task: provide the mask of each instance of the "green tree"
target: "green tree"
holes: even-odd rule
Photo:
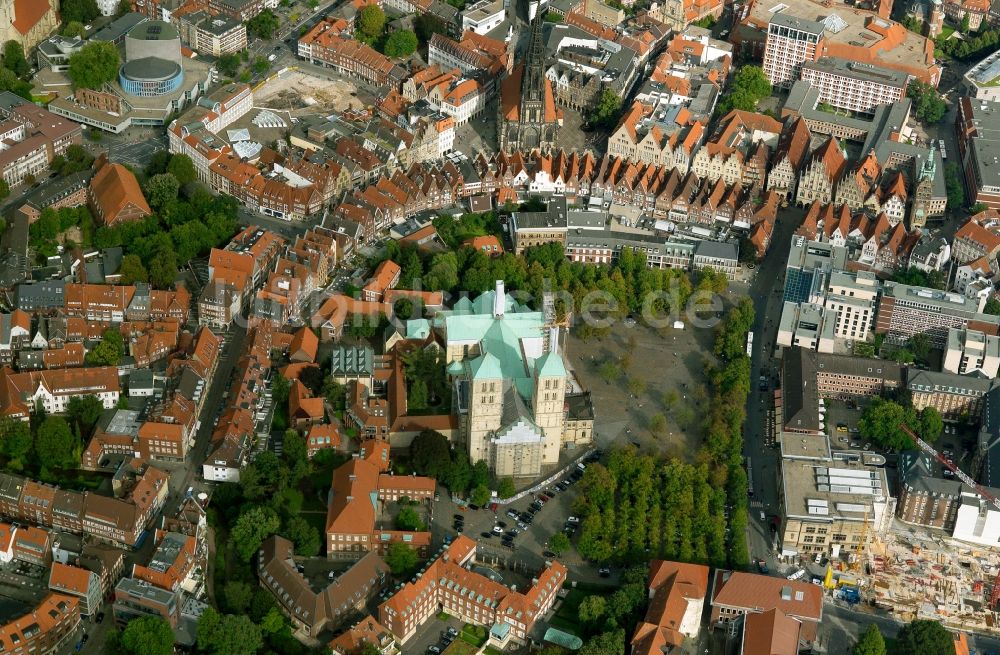
[[[609,89],[605,89],[599,97],[596,105],[589,115],[588,120],[590,124],[596,128],[608,129],[612,129],[616,126],[620,116],[622,103],[622,97]]]
[[[60,4],[60,18],[67,24],[74,22],[85,24],[90,22],[101,15],[96,0],[62,0]]]
[[[71,397],[67,405],[66,412],[70,422],[77,427],[79,434],[88,436],[96,424],[104,410],[103,403],[95,396],[90,394],[85,396],[77,396]]]
[[[265,9],[246,24],[248,31],[260,38],[266,40],[270,40],[281,25],[277,16],[269,9]]]
[[[357,30],[364,39],[371,41],[381,36],[384,30],[386,19],[385,12],[377,5],[371,4],[364,7],[359,15],[357,23]]]
[[[123,256],[119,271],[122,284],[127,285],[132,285],[138,282],[148,282],[149,276],[148,272],[139,257],[133,254]]]
[[[170,172],[152,176],[147,182],[145,191],[146,197],[151,207],[155,210],[159,210],[165,207],[170,202],[177,200],[180,186],[179,180]]]
[[[949,162],[944,169],[947,200],[947,208],[953,211],[957,211],[965,205],[965,195],[961,169],[955,162]]]
[[[425,43],[429,41],[435,33],[444,35],[448,35],[448,28],[441,19],[434,15],[429,13],[423,13],[415,16],[413,22],[414,30],[420,43]]]
[[[984,307],[984,313],[994,315],[1000,315],[1000,301],[995,297],[991,297],[987,301]]]
[[[29,423],[25,421],[3,417],[0,421],[0,450],[8,459],[8,467],[17,470],[21,470],[27,457],[31,452],[33,444]]]
[[[197,623],[197,646],[199,651],[211,655],[254,655],[264,645],[261,627],[255,624],[249,616],[241,615],[220,614],[214,609],[210,607],[203,612]]]
[[[886,655],[886,647],[883,636],[875,624],[870,624],[857,643],[852,650],[852,655]]]
[[[133,11],[133,9],[130,0],[120,0],[117,6],[115,13],[115,18],[120,18]]]
[[[499,480],[497,492],[499,497],[505,499],[514,496],[517,492],[513,479],[509,477],[505,477]]]
[[[18,42],[13,40],[9,40],[4,44],[3,53],[3,65],[19,77],[24,77],[28,72],[30,67],[25,57],[23,46]]]
[[[489,487],[485,484],[480,484],[475,486],[472,492],[470,499],[471,503],[477,505],[482,506],[486,504],[490,501],[491,495]]]
[[[622,372],[618,364],[612,361],[606,361],[599,367],[598,372],[601,378],[606,382],[610,384],[619,378]]]
[[[411,459],[411,465],[418,474],[438,479],[442,479],[451,467],[451,449],[447,438],[440,433],[432,430],[422,430],[413,440],[410,447]]]
[[[390,35],[386,41],[383,50],[385,55],[390,57],[399,58],[408,57],[416,51],[418,44],[418,40],[416,34],[409,30],[397,30]]]
[[[661,435],[666,431],[667,425],[666,419],[662,413],[652,415],[649,421],[649,428],[652,433],[657,435]]]
[[[7,198],[10,194],[10,187],[6,180],[0,180],[0,200]]]
[[[624,630],[620,628],[609,632],[602,633],[588,640],[580,650],[578,655],[624,655],[625,649],[625,634]]]
[[[388,547],[385,558],[385,561],[394,575],[400,576],[405,575],[416,569],[418,559],[416,551],[405,543],[399,542],[394,542]]]
[[[193,162],[189,156],[181,153],[172,154],[166,171],[173,176],[182,187],[197,180],[197,174]]]
[[[130,620],[121,634],[119,644],[124,651],[130,655],[171,655],[174,651],[174,635],[169,623],[160,616],[146,616]]]
[[[285,617],[277,607],[272,607],[263,618],[260,623],[263,634],[277,634],[284,630],[287,624]]]
[[[398,513],[395,521],[396,529],[406,531],[422,531],[426,528],[420,516],[414,508],[410,507],[402,507]]]
[[[168,288],[172,286],[177,277],[178,271],[176,256],[172,250],[164,250],[154,256],[150,263],[149,272],[150,283],[159,288]]]
[[[265,539],[278,532],[280,525],[280,520],[276,513],[270,507],[262,506],[252,506],[243,512],[236,521],[230,533],[230,537],[237,554],[243,562],[248,562],[256,553]]]
[[[587,595],[581,602],[578,608],[578,617],[584,624],[595,625],[606,615],[607,600],[604,596],[596,595]]]
[[[932,443],[937,441],[942,433],[944,424],[941,415],[937,409],[933,407],[927,407],[920,411],[919,422],[917,427],[920,437],[925,440]]]
[[[110,328],[105,331],[100,342],[91,350],[87,353],[86,358],[87,363],[93,366],[117,366],[120,362],[125,352],[123,339],[121,333],[115,328]]]
[[[947,106],[944,100],[933,86],[915,79],[912,79],[907,88],[907,96],[912,100],[915,116],[920,120],[926,123],[932,124],[940,122],[944,117],[947,111]]]
[[[78,21],[72,21],[65,24],[61,32],[62,35],[68,37],[77,37],[82,39],[86,34],[86,30],[84,24]]]
[[[253,594],[253,590],[249,584],[245,582],[236,580],[226,581],[223,587],[223,594],[224,606],[227,611],[236,614],[241,614],[246,612],[250,605]]]
[[[253,63],[253,70],[256,75],[264,76],[270,69],[270,64],[266,57],[256,57]]]
[[[900,655],[955,655],[955,647],[952,635],[940,622],[931,620],[916,620],[902,627],[898,634],[894,652]]]
[[[118,51],[113,43],[105,41],[90,41],[70,57],[68,75],[75,88],[101,89],[103,85],[116,79],[120,63]]]
[[[970,31],[970,14],[966,11],[960,24],[959,30],[963,35],[968,35]]]
[[[299,516],[293,516],[288,520],[282,535],[293,542],[294,546],[294,551],[296,555],[307,557],[314,557],[319,554],[321,544],[318,530],[305,519]]]
[[[240,57],[236,54],[230,53],[219,58],[217,62],[218,69],[225,78],[235,78],[239,71],[241,63]]]
[[[914,424],[916,418],[912,410],[908,410],[898,403],[876,396],[863,412],[858,424],[860,433],[887,448],[894,450],[901,450],[912,449],[915,445],[910,437],[899,427],[905,423],[911,430],[919,430],[919,426]]]
[[[566,534],[562,532],[556,532],[549,540],[549,549],[558,556],[570,548],[570,541]]]
[[[80,460],[80,444],[78,439],[74,436],[69,424],[62,417],[48,416],[40,424],[35,434],[34,449],[39,464],[46,469],[61,468],[77,468]]]

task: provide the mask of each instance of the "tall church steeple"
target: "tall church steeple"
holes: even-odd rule
[[[542,41],[542,22],[540,9],[538,9],[530,24],[529,42],[526,54],[526,61],[521,90],[522,106],[527,102],[543,102],[545,78],[544,73],[544,47]]]

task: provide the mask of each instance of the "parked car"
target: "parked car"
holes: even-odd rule
[[[757,568],[760,574],[769,574],[769,570],[765,561],[760,559],[757,563]]]
[[[611,576],[611,572],[610,568],[606,567],[601,567],[599,570],[599,576],[603,578],[607,578]]]

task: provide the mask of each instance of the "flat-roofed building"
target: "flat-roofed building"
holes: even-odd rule
[[[862,464],[860,454],[841,451],[831,451],[828,437],[824,434],[806,435],[782,435],[781,485],[782,513],[781,556],[786,557],[811,557],[818,553],[836,558],[864,552],[869,534],[882,534],[888,527],[895,509],[895,499],[890,496],[884,468]]]
[[[1000,320],[996,316],[981,314],[986,299],[972,299],[960,294],[893,282],[885,282],[883,287],[879,302],[875,332],[885,334],[889,343],[902,344],[918,333],[928,337],[933,347],[941,348],[947,345],[948,332],[950,328],[972,328],[996,335],[1000,327]]]
[[[989,335],[977,330],[950,328],[948,332],[948,338],[942,366],[944,372],[962,375],[976,371],[980,371],[989,378],[995,378],[1000,370],[1000,337],[993,335]]]
[[[904,98],[910,75],[902,72],[863,62],[853,61],[839,57],[822,57],[815,61],[807,61],[801,67],[800,78],[809,82],[819,90],[820,101],[837,108],[864,114],[872,114],[878,105],[891,104]]]

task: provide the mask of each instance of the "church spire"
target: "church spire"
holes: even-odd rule
[[[522,81],[522,99],[532,101],[543,101],[545,80],[544,73],[544,47],[542,41],[542,13],[540,5],[536,10],[530,24],[529,42],[526,57],[525,69]]]

